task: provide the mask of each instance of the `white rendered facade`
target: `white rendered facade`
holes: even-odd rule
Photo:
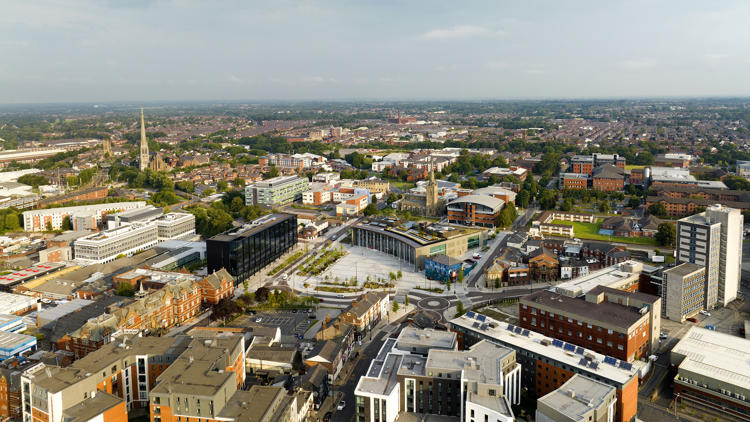
[[[150,223],[136,223],[86,236],[75,241],[74,245],[75,259],[81,263],[90,264],[111,262],[121,255],[129,256],[141,251],[154,247],[158,242],[158,229],[156,224]]]
[[[32,210],[23,212],[24,228],[25,231],[43,231],[47,230],[47,222],[50,222],[53,230],[61,229],[64,217],[69,216],[72,221],[76,215],[87,215],[93,213],[96,221],[97,225],[101,224],[103,216],[109,213],[146,207],[145,201],[134,201],[132,202],[126,202],[108,203],[80,206]]]

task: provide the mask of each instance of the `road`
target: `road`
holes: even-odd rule
[[[518,230],[526,225],[536,212],[536,208],[528,208],[526,211],[517,217],[510,229],[510,233],[506,233],[503,239],[492,250],[488,251],[487,259],[472,270],[468,278],[467,283],[467,287],[475,287],[481,275],[483,275],[488,267],[491,266],[495,259],[500,255],[507,245],[507,241],[510,234]]]
[[[334,386],[334,391],[339,391],[343,393],[343,399],[346,403],[346,407],[342,410],[334,412],[332,420],[337,421],[353,421],[356,408],[355,403],[354,391],[361,376],[365,375],[371,362],[376,356],[378,352],[384,343],[385,331],[380,331],[375,336],[371,342],[360,352],[360,356],[358,357],[353,370],[343,385]]]

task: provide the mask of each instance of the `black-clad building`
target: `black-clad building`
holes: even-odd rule
[[[238,285],[281,256],[297,243],[297,215],[277,213],[261,217],[239,228],[232,229],[206,240],[208,274],[224,268],[234,277],[235,285]]]

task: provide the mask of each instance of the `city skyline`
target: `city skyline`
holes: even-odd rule
[[[720,97],[750,95],[744,76],[750,72],[750,60],[738,53],[750,48],[750,32],[744,24],[750,5],[738,1],[720,5],[695,2],[636,2],[560,4],[544,1],[520,5],[479,2],[456,9],[454,4],[417,2],[402,4],[391,2],[365,3],[290,1],[279,4],[231,2],[213,5],[159,1],[137,1],[127,3],[105,2],[9,4],[0,20],[0,50],[5,58],[0,65],[0,103],[156,101],[461,100],[587,98]]]

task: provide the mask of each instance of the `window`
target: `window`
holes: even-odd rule
[[[493,389],[489,389],[488,393],[490,397],[491,395],[493,398],[496,394],[496,391]]]

